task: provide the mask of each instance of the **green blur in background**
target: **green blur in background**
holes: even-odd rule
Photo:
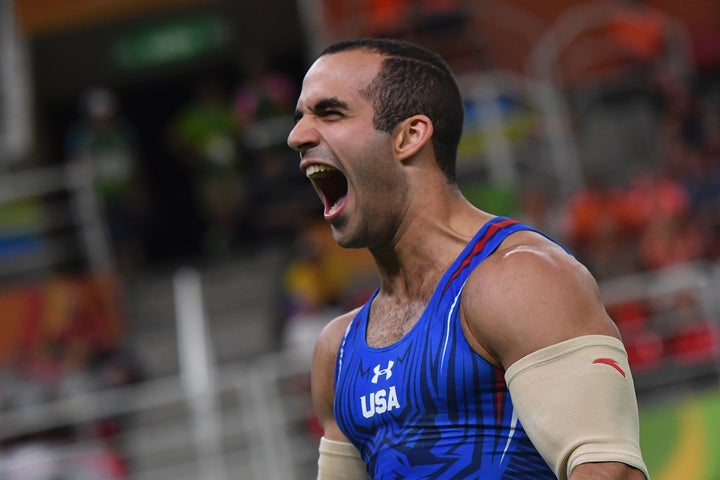
[[[653,480],[720,480],[720,392],[716,391],[693,395],[671,404],[646,406],[640,410],[641,445],[645,460]]]

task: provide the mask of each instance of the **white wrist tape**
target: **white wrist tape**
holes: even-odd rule
[[[601,335],[588,335],[565,341],[534,352],[519,360],[507,369],[505,377],[520,422],[535,446],[560,480],[565,480],[577,465],[589,462],[621,462],[641,470],[649,480],[649,475],[641,455],[639,444],[639,421],[634,386],[624,346],[617,338]]]
[[[369,480],[366,467],[357,449],[350,443],[329,440],[322,437],[320,441],[318,465],[318,473],[317,480]]]

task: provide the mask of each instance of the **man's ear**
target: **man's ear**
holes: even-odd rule
[[[403,161],[417,154],[425,145],[430,145],[433,132],[433,124],[429,117],[422,115],[415,115],[406,119],[397,126],[395,130],[394,147],[395,152],[398,158]]]

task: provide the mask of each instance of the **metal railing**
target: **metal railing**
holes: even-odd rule
[[[283,384],[285,380],[309,375],[309,364],[291,355],[265,356],[256,362],[227,365],[217,374],[217,382],[212,390],[189,394],[180,377],[156,379],[139,385],[75,396],[19,410],[0,414],[0,441],[26,437],[32,434],[74,425],[88,425],[109,418],[123,418],[123,428],[111,442],[122,446],[120,453],[131,468],[127,478],[148,480],[177,479],[270,479],[287,480],[308,478],[307,468],[312,468],[316,450],[316,441],[307,429],[303,428],[309,413],[309,392],[288,390]],[[217,428],[209,432],[200,420],[207,420],[203,412],[199,412],[193,405],[209,403],[216,406]]]
[[[44,278],[57,267],[69,263],[79,264],[82,269],[98,273],[111,271],[114,262],[106,225],[94,187],[91,172],[87,165],[76,163],[64,166],[36,168],[7,172],[0,175],[0,205],[18,204],[29,201],[38,213],[31,231],[21,231],[20,234],[33,236],[38,239],[35,248],[21,254],[0,256],[0,279],[7,278],[16,280],[24,276],[36,275]]]

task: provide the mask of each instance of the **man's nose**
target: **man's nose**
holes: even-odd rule
[[[310,126],[304,119],[300,119],[295,125],[288,136],[287,143],[289,147],[303,154],[305,151],[318,143],[318,135],[316,130]]]

